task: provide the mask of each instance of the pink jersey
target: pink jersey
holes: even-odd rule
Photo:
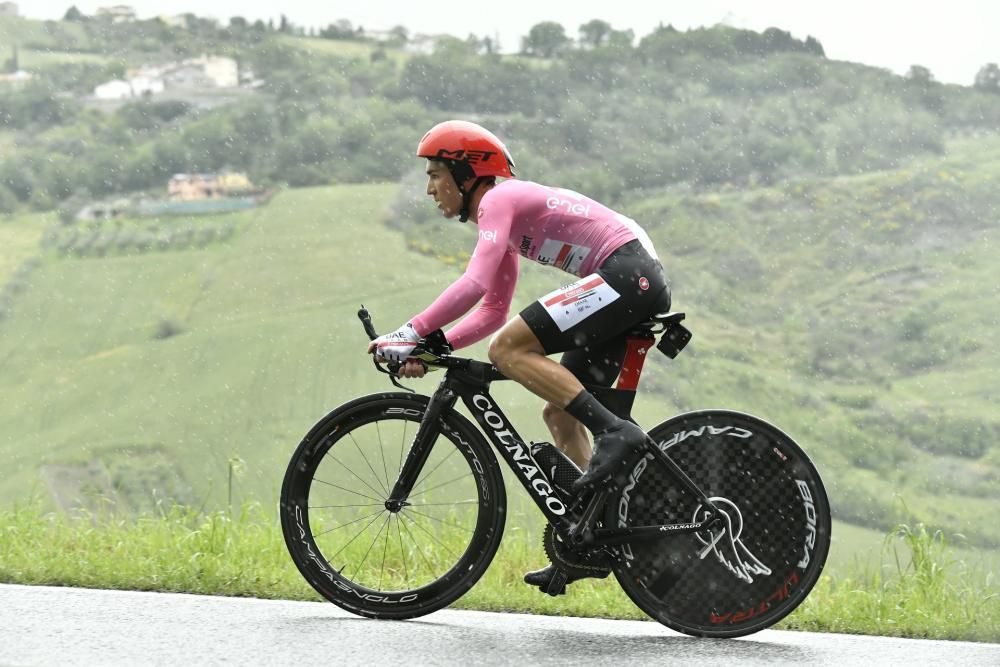
[[[455,349],[473,344],[497,330],[505,323],[518,277],[519,255],[581,277],[593,273],[618,247],[638,237],[652,256],[656,257],[646,235],[634,221],[576,192],[519,180],[505,180],[483,195],[478,211],[479,240],[464,274],[444,291],[430,306],[411,320],[417,332],[424,335],[459,318],[482,299],[482,306],[445,334]]]

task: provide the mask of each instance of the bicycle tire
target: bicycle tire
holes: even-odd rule
[[[503,532],[506,502],[501,472],[492,450],[470,421],[452,409],[439,418],[440,433],[405,507],[395,514],[384,506],[430,399],[425,396],[401,393],[384,393],[359,398],[338,408],[319,421],[304,438],[290,460],[282,485],[280,511],[283,534],[288,551],[302,576],[324,598],[346,610],[366,617],[400,619],[424,615],[445,607],[470,589],[485,571],[496,553]],[[374,562],[381,564],[376,576]]]
[[[820,576],[829,550],[831,523],[827,495],[817,471],[802,449],[780,429],[751,415],[727,410],[707,410],[683,414],[662,423],[648,433],[723,513],[727,527],[692,533],[666,533],[663,539],[622,545],[614,573],[627,596],[642,610],[666,626],[683,633],[703,637],[737,637],[757,632],[781,620],[804,600]],[[631,469],[615,503],[609,503],[604,525],[623,527],[629,526],[692,523],[704,516],[698,500],[682,489],[666,468],[647,453]]]

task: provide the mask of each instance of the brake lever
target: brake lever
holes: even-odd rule
[[[402,389],[411,393],[415,393],[415,391],[400,384],[396,378],[401,365],[396,362],[389,362],[386,369],[372,354],[373,364],[377,371],[384,374],[389,375],[391,383],[398,388]]]

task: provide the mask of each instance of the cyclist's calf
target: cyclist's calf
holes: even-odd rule
[[[547,401],[543,409],[542,416],[556,446],[568,456],[581,470],[585,470],[589,463],[592,451],[589,438],[584,425],[561,408]]]

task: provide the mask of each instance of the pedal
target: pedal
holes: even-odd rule
[[[553,597],[564,594],[565,593],[568,579],[567,573],[561,569],[557,568],[550,579],[548,583],[544,588],[544,592]]]

